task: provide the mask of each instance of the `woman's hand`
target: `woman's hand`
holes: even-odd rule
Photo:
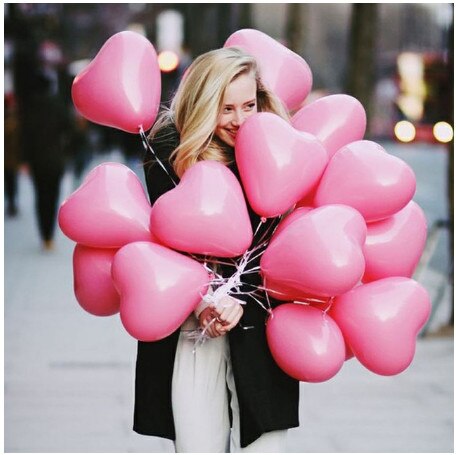
[[[200,325],[204,330],[207,327],[206,333],[212,338],[224,335],[235,327],[238,323],[243,314],[243,309],[239,300],[229,296],[226,296],[219,300],[217,306],[212,305],[203,310],[199,317]],[[209,324],[214,318],[217,319],[209,325]]]

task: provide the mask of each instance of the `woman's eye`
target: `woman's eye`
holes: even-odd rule
[[[256,103],[251,103],[247,105],[247,109],[249,110],[252,110],[256,105]]]
[[[224,114],[231,112],[231,108],[230,107],[226,107],[223,109],[223,113],[226,113]]]

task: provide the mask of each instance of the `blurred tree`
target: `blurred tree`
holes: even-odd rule
[[[233,5],[229,3],[221,3],[216,5],[217,15],[217,42],[216,47],[222,47],[227,38],[236,30],[237,26],[237,15],[233,9]]]
[[[252,9],[251,4],[247,3],[244,3],[240,4],[236,4],[239,5],[240,12],[239,17],[239,24],[238,29],[251,28],[252,28],[253,24],[252,15]]]
[[[225,42],[230,35],[239,29],[252,27],[252,4],[242,4],[224,3],[216,4],[212,3],[210,4],[184,4],[181,9],[182,13],[184,14],[185,42],[193,56],[197,56],[210,50],[222,47]]]
[[[368,122],[371,117],[371,101],[374,90],[375,76],[375,67],[376,41],[378,25],[378,4],[371,3],[367,4],[352,4],[352,11],[349,44],[348,69],[348,74],[345,91],[359,100],[363,105],[367,113]]]
[[[287,47],[301,56],[303,52],[303,44],[305,40],[307,16],[307,5],[299,3],[289,3],[287,6],[287,12],[286,35]]]
[[[218,4],[184,4],[184,25],[186,42],[193,56],[197,56],[210,50],[218,46],[215,44],[218,42],[217,29],[219,22],[217,11]]]

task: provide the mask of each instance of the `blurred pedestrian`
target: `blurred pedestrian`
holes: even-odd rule
[[[74,181],[73,186],[75,189],[79,187],[84,173],[92,159],[93,155],[92,145],[90,139],[90,126],[88,120],[83,117],[74,110],[70,129],[66,140],[67,142],[66,146],[72,162]]]
[[[125,132],[122,131],[119,140],[120,145],[122,154],[126,164],[128,166],[135,171],[141,166],[141,161],[143,153],[143,147],[141,143],[138,139],[137,135]]]
[[[134,430],[139,433],[164,437],[174,440],[177,452],[227,452],[231,451],[262,452],[286,452],[287,428],[298,427],[299,382],[282,371],[273,359],[267,345],[265,323],[268,315],[250,295],[244,294],[245,305],[228,295],[214,305],[203,302],[175,333],[157,342],[139,342],[136,369],[135,413]],[[145,157],[145,174],[151,203],[155,202],[160,195],[173,188],[170,175],[177,181],[190,166],[199,160],[216,160],[228,165],[238,179],[240,178],[234,157],[234,143],[238,129],[247,117],[259,111],[273,112],[288,120],[286,112],[278,99],[262,85],[255,59],[235,47],[212,51],[197,58],[188,70],[186,78],[181,82],[170,108],[160,116],[150,135],[151,146],[168,170],[166,174],[150,153]],[[187,336],[187,331],[199,328],[206,329],[210,339],[194,350],[194,341]],[[240,288],[245,292],[262,285],[259,273],[252,273],[242,278],[247,285]],[[222,266],[218,271],[227,279],[236,271],[234,266]],[[252,226],[258,226],[261,218],[248,207]],[[259,257],[251,266],[258,266]],[[274,220],[265,222],[269,226]]]
[[[4,126],[5,130],[4,157],[4,169],[6,208],[6,214],[10,217],[15,217],[18,213],[17,197],[18,191],[18,174],[20,162],[19,124],[18,120],[15,100],[13,95],[5,96],[4,103]]]
[[[57,70],[50,66],[41,64],[39,59],[35,67],[29,69],[29,73],[31,92],[22,116],[23,123],[23,160],[28,164],[35,191],[35,203],[39,232],[44,250],[52,250],[54,246],[53,240],[56,224],[61,181],[64,174],[66,159],[66,140],[69,125],[67,108],[59,92],[59,75]]]

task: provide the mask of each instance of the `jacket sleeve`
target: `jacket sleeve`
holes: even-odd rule
[[[147,189],[151,205],[163,194],[175,187],[172,178],[177,184],[179,180],[174,171],[169,159],[171,154],[179,144],[179,136],[175,128],[169,127],[165,127],[157,133],[153,139],[148,141],[155,154],[155,156],[149,149],[145,154],[143,161],[144,170]],[[158,160],[162,163],[166,170],[163,169]]]

